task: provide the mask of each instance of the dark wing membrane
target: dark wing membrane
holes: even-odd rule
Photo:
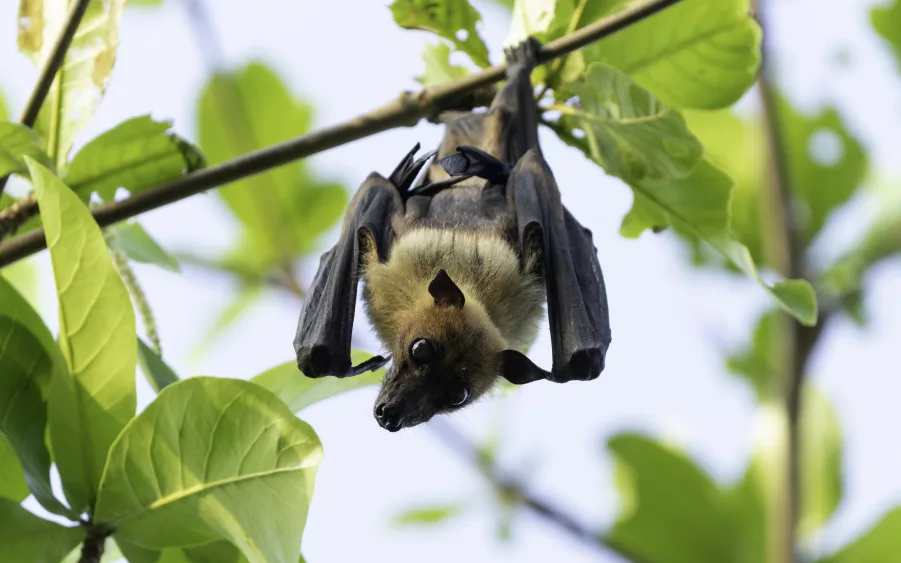
[[[378,356],[356,367],[351,365],[351,341],[358,284],[363,252],[375,250],[380,260],[385,260],[394,236],[390,221],[394,215],[402,212],[403,206],[397,187],[380,175],[372,173],[357,192],[349,205],[341,235],[336,245],[323,255],[301,312],[294,344],[299,369],[308,377],[336,376],[346,377],[381,368],[388,360]],[[368,244],[374,244],[374,249],[368,249]]]

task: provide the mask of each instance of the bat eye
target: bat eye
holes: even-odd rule
[[[449,393],[448,400],[451,406],[457,407],[465,403],[468,399],[470,394],[469,389],[465,386],[460,386],[455,388]]]
[[[415,339],[410,346],[410,355],[418,364],[429,364],[435,362],[438,357],[438,352],[437,347],[433,341],[423,338]]]

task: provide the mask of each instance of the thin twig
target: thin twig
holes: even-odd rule
[[[342,123],[313,132],[193,173],[117,202],[108,203],[95,209],[92,213],[100,226],[106,226],[172,203],[199,193],[377,133],[398,127],[415,125],[422,118],[432,116],[447,108],[459,103],[460,99],[476,91],[494,84],[505,76],[506,66],[499,65],[449,83],[428,88],[416,93],[406,92],[393,101],[370,112]],[[543,63],[562,56],[621,30],[681,1],[677,0],[650,0],[589,25],[544,46],[538,54],[538,60]],[[46,245],[43,229],[37,229],[0,244],[0,268],[44,249]]]
[[[19,119],[20,123],[28,127],[32,127],[49,92],[58,71],[64,60],[69,47],[91,0],[79,0],[72,4],[68,13],[63,27],[53,46],[31,94]],[[0,179],[0,196],[4,190],[9,176]]]

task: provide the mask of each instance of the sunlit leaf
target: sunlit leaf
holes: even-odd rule
[[[42,216],[59,299],[60,332],[59,345],[69,370],[52,380],[49,398],[50,432],[54,455],[70,505],[78,513],[92,506],[110,445],[128,421],[134,416],[136,405],[135,376],[137,349],[134,313],[128,292],[113,265],[101,232],[88,209],[78,196],[41,165],[29,159],[28,163]]]
[[[478,66],[485,67],[490,66],[487,47],[477,31],[476,24],[481,21],[481,14],[466,0],[395,0],[390,8],[396,23],[403,28],[429,31],[452,42],[457,49],[467,53]]]
[[[895,508],[882,517],[877,523],[859,538],[833,555],[817,560],[816,563],[894,563],[901,552],[901,508]]]
[[[163,360],[160,356],[145,343],[142,339],[138,338],[138,362],[148,381],[153,388],[158,392],[167,386],[178,381],[179,377]]]
[[[42,148],[39,137],[33,130],[20,124],[5,122],[0,122],[0,179],[10,174],[20,174],[28,170],[23,157],[27,155],[46,166],[53,167],[52,161]]]
[[[425,71],[423,76],[416,79],[425,86],[428,86],[450,82],[468,75],[471,72],[465,67],[451,64],[449,59],[451,52],[450,46],[442,42],[435,44],[427,44],[423,53],[422,58],[425,65]]]
[[[225,538],[238,547],[251,563],[294,563],[298,557],[315,475],[323,452],[313,429],[298,419],[277,397],[256,384],[240,380],[205,377],[193,377],[168,386],[122,433],[111,450],[98,498],[95,521],[114,527],[118,537],[149,549],[196,546]]]
[[[878,34],[889,43],[901,69],[901,0],[895,0],[892,4],[874,7],[870,13],[872,25]]]
[[[35,128],[46,144],[46,152],[54,159],[58,169],[64,165],[76,134],[86,126],[106,89],[115,60],[119,39],[119,21],[126,0],[91,1],[90,2],[35,124]],[[70,2],[66,0],[20,0],[18,44],[21,51],[32,59],[38,67],[43,67],[64,24]]]
[[[307,378],[299,370],[295,361],[290,361],[270,369],[254,377],[253,382],[266,388],[275,394],[294,412],[300,411],[315,403],[344,392],[366,386],[379,384],[384,374],[384,369],[347,378]],[[353,350],[351,356],[354,365],[359,364],[372,356],[362,351]]]
[[[125,223],[119,223],[106,229],[107,239],[111,248],[118,250],[130,260],[141,263],[156,265],[173,272],[179,272],[179,266],[177,260],[163,249],[159,245],[143,228],[138,222],[132,221]]]
[[[442,523],[458,515],[463,510],[464,506],[460,504],[448,504],[442,505],[421,507],[405,511],[394,517],[392,522],[394,526],[400,527],[416,525],[433,525]]]
[[[103,133],[85,145],[61,172],[61,179],[85,201],[95,192],[105,201],[113,201],[117,188],[123,188],[134,194],[198,169],[204,165],[203,158],[198,149],[174,133],[170,132],[171,122],[157,121],[146,115],[130,119]]]
[[[83,531],[78,527],[67,527],[42,519],[23,508],[16,503],[6,499],[0,499],[0,561],[38,563],[58,563],[83,539]]]
[[[755,81],[760,61],[761,30],[750,14],[748,0],[685,0],[585,48],[583,52],[586,60],[609,63],[627,74],[670,107],[711,109],[726,107],[737,101]]]
[[[0,433],[0,498],[7,499],[17,503],[23,501],[30,493],[22,468],[13,449],[3,433]]]

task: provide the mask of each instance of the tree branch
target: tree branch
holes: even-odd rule
[[[432,116],[459,103],[461,99],[504,78],[506,66],[499,65],[449,83],[424,89],[417,93],[405,92],[393,101],[368,113],[346,121],[193,173],[122,200],[97,207],[92,213],[100,226],[106,226],[172,203],[199,193],[377,133],[398,127],[415,125],[422,118]],[[543,63],[579,49],[640,21],[680,1],[676,0],[651,0],[598,21],[544,46],[538,54],[538,60]],[[43,229],[37,229],[0,244],[0,268],[46,248]]]
[[[51,49],[50,54],[41,71],[37,82],[19,119],[20,123],[28,127],[32,127],[47,96],[58,71],[64,60],[69,47],[73,38],[91,0],[78,0],[72,4],[66,18],[63,28]],[[0,196],[3,192],[9,176],[0,179]]]

